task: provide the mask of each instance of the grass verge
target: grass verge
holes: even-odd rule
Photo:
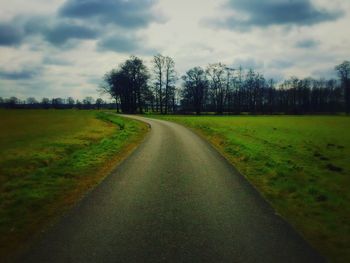
[[[0,258],[10,260],[18,250],[24,249],[42,227],[57,218],[79,200],[87,191],[95,186],[107,175],[112,171],[116,164],[126,157],[139,143],[143,138],[148,129],[145,124],[109,113],[94,111],[79,111],[69,110],[65,111],[25,110],[0,110],[2,128],[0,134]]]
[[[281,215],[287,219],[307,240],[332,262],[350,262],[350,192],[348,188],[350,184],[350,118],[343,116],[260,116],[256,117],[252,116],[223,117],[213,116],[191,117],[187,116],[152,116],[180,123],[191,128],[209,141],[255,186]]]

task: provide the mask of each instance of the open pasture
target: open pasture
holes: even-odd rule
[[[110,113],[95,111],[61,110],[0,110],[1,125],[0,134],[0,257],[8,255],[27,240],[47,223],[61,214],[82,197],[85,192],[93,187],[105,177],[121,159],[125,157],[143,136],[147,129],[144,125],[138,122],[122,118]]]
[[[156,117],[180,123],[191,128],[214,144],[226,157],[265,197],[274,206],[277,211],[299,230],[319,251],[330,259],[343,262],[350,259],[350,252],[348,248],[350,241],[350,194],[349,190],[350,180],[350,118],[343,116],[205,116],[198,117],[192,116],[169,116],[161,117]]]

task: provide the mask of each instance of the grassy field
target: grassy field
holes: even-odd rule
[[[300,231],[308,241],[332,262],[350,262],[350,193],[349,189],[350,181],[350,118],[337,116],[306,116],[302,117],[284,116],[259,117],[249,116],[225,117],[200,117],[168,116],[164,117],[154,116],[160,118],[178,122],[193,129],[214,144],[234,165],[265,197],[274,206],[276,210]]]
[[[83,194],[103,179],[115,166],[120,160],[126,156],[143,137],[148,128],[142,123],[122,118],[112,114],[94,111],[86,111],[66,110],[62,111],[48,110],[0,110],[1,129],[0,134],[0,258],[8,257],[29,240],[46,224],[61,214],[83,196]]]

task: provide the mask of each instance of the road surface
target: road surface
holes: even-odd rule
[[[133,154],[118,167],[110,176],[85,198],[55,226],[48,230],[34,247],[21,258],[20,262],[154,262],[310,262],[322,262],[323,260],[285,221],[281,219],[256,191],[215,149],[192,132],[180,125],[160,120],[152,120],[133,116],[150,124],[152,128],[146,139]]]

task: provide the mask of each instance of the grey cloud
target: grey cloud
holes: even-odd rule
[[[56,96],[56,92],[51,88],[57,86],[57,83],[48,81],[42,78],[38,79],[34,78],[35,79],[22,79],[14,81],[9,82],[9,81],[1,83],[1,77],[0,80],[0,84],[6,83],[6,85],[2,85],[4,88],[0,91],[4,97],[16,96],[23,99],[30,97],[34,97],[39,100],[43,97],[51,97]]]
[[[16,18],[17,22],[16,28],[22,28],[21,42],[25,37],[38,36],[50,44],[57,47],[67,49],[74,47],[78,44],[80,40],[97,40],[97,51],[111,51],[125,53],[135,52],[139,54],[153,54],[157,51],[144,46],[145,41],[144,38],[138,37],[135,32],[139,31],[136,29],[122,29],[119,27],[112,24],[104,26],[104,27],[98,23],[83,23],[79,20],[68,18],[55,17],[51,18],[42,16],[43,17]],[[60,60],[47,57],[43,60],[43,64],[52,65],[66,65],[67,62]]]
[[[281,59],[282,60],[273,60],[268,64],[268,68],[269,67],[276,69],[284,69],[292,67],[295,63],[289,60],[285,60]]]
[[[235,16],[231,16],[225,20],[219,21],[211,21],[218,26],[223,26],[232,29],[244,30],[253,27],[265,27],[273,25],[306,25],[308,26],[322,22],[335,20],[340,17],[343,13],[339,11],[337,12],[333,12],[319,9],[309,0],[233,0],[229,0],[225,7],[230,9],[238,13],[245,15],[246,19],[241,19]]]
[[[327,78],[325,79],[333,78],[337,78],[337,74],[333,67],[329,67],[331,68],[325,68],[313,71],[311,75],[317,78]]]
[[[233,65],[235,68],[239,68],[240,66],[244,69],[260,69],[264,67],[264,63],[262,61],[258,61],[253,58],[248,58],[244,59],[238,58],[239,59],[235,59]]]
[[[14,25],[10,23],[0,23],[0,46],[10,46],[17,45],[21,43],[24,37],[22,33],[21,29]]]
[[[94,85],[98,85],[101,84],[102,81],[100,76],[95,76],[91,77],[88,77],[87,82]]]
[[[320,44],[319,41],[318,41],[311,39],[307,39],[299,41],[298,41],[295,46],[299,48],[306,48],[304,49],[314,48],[318,46]]]
[[[9,22],[0,24],[0,45],[18,45],[23,43],[26,38],[33,36],[40,36],[48,42],[56,46],[60,46],[64,45],[71,40],[77,40],[96,39],[99,35],[101,30],[99,26],[94,28],[80,24],[76,21],[54,17],[51,18],[43,16],[39,17],[25,17],[17,16]],[[25,40],[28,42],[31,40]]]
[[[145,54],[155,54],[156,52],[155,50],[147,48],[140,44],[145,42],[144,40],[136,36],[130,35],[126,35],[122,33],[118,34],[120,35],[109,36],[105,38],[98,42],[98,51],[113,51],[121,53]]]
[[[64,44],[71,39],[94,39],[97,37],[98,33],[94,30],[88,27],[77,25],[76,25],[70,23],[62,22],[52,27],[45,30],[41,33],[43,34],[45,39],[51,43],[55,45],[60,45]]]
[[[49,65],[66,66],[74,64],[69,61],[66,61],[66,60],[55,57],[44,57],[43,62],[42,60],[43,64]]]
[[[160,14],[156,14],[152,9],[157,2],[154,0],[136,0],[132,1],[118,0],[69,0],[60,8],[59,14],[61,17],[65,17],[81,19],[94,19],[104,23],[112,23],[125,28],[135,28],[144,27],[155,21],[161,22],[163,18]]]
[[[52,23],[53,18],[43,16],[40,16],[36,17],[17,17],[13,20],[19,21],[19,23],[23,28],[26,35],[40,34],[41,33],[47,29],[48,25]]]
[[[124,36],[121,34],[119,35],[107,37],[101,40],[98,44],[98,49],[101,51],[109,50],[110,51],[115,51],[125,53],[131,52],[139,48],[138,42],[137,38],[127,37],[129,36]]]
[[[127,32],[128,35],[132,35],[141,28],[147,25],[153,21],[159,21],[153,10],[156,0],[138,0],[134,1],[116,0],[108,0],[102,1],[98,0],[67,0],[58,12],[56,16],[48,17],[49,16],[29,17],[17,16],[13,21],[16,25],[17,31],[13,30],[7,25],[0,28],[0,36],[5,35],[1,39],[2,44],[21,44],[24,38],[34,36],[39,36],[47,42],[55,46],[68,49],[76,46],[82,40],[87,40],[94,39],[99,40],[98,50],[110,50],[118,52],[130,52],[136,50],[142,51],[142,53],[151,51],[139,46],[136,41],[142,41],[133,37],[118,36],[110,37],[108,36],[110,32],[117,32],[115,34],[121,31]],[[15,34],[12,32],[22,32],[22,34]]]
[[[40,16],[22,16],[18,15],[9,23],[0,23],[0,45],[19,45],[25,42],[30,42],[33,36],[36,39],[41,38],[56,47],[68,49],[76,46],[82,40],[87,40],[94,39],[99,40],[98,50],[110,50],[118,52],[130,52],[136,50],[147,52],[151,51],[140,46],[134,37],[108,37],[108,33],[127,30],[129,34],[133,34],[139,29],[147,26],[152,22],[161,22],[164,17],[153,9],[159,0],[135,0],[131,1],[127,0],[67,0],[61,7],[54,16],[49,17],[44,15]],[[49,61],[45,61],[49,64],[56,64]]]
[[[0,77],[1,79],[14,80],[25,80],[32,79],[40,73],[41,69],[39,68],[34,68],[32,69],[23,69],[15,71],[6,70],[0,69]]]

